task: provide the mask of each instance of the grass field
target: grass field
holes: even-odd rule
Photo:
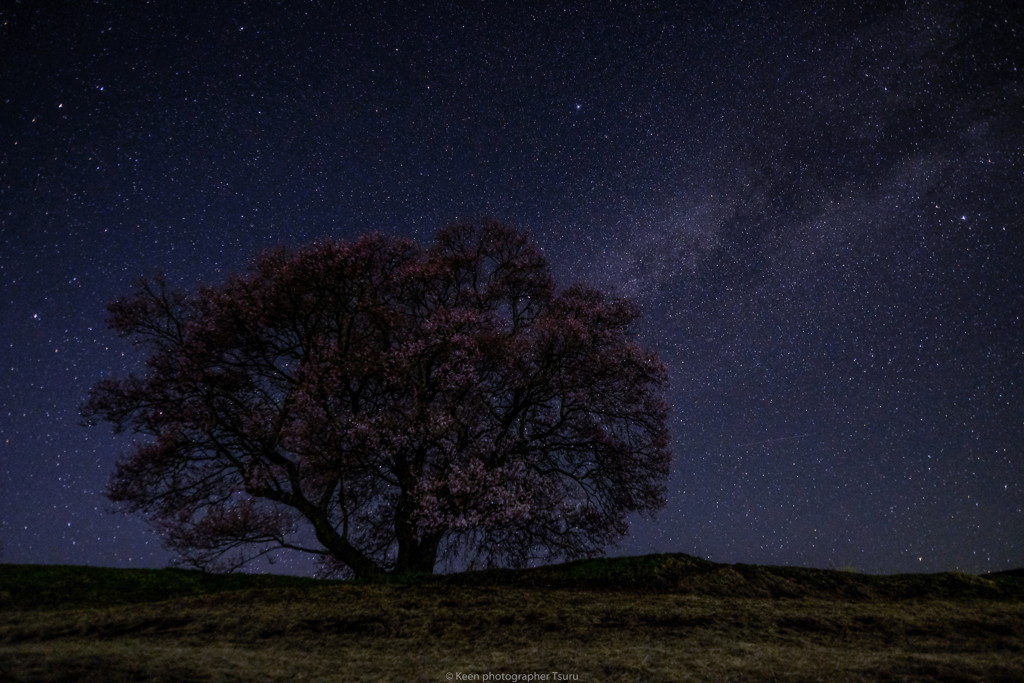
[[[872,576],[836,571],[715,564],[680,554],[579,562],[534,570],[483,572],[385,584],[319,582],[288,577],[207,575],[175,570],[116,570],[74,567],[0,566],[0,680],[27,681],[335,681],[564,680],[597,681],[885,680],[1024,681],[1024,577],[1014,573],[982,576],[959,574]]]

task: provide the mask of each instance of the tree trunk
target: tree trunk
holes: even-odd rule
[[[407,543],[399,545],[399,551],[394,574],[433,574],[436,562],[439,542],[438,538],[429,537],[422,539],[410,539]]]
[[[436,562],[440,536],[435,534],[427,537],[420,537],[415,524],[412,520],[412,507],[403,494],[396,508],[395,529],[398,546],[398,554],[394,571],[395,574],[433,574]]]

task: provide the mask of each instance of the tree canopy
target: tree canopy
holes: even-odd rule
[[[547,261],[525,234],[496,222],[473,222],[442,229],[429,247],[404,239],[372,235],[349,241],[322,241],[293,252],[279,248],[258,256],[250,272],[192,292],[171,291],[162,278],[139,282],[134,293],[109,304],[111,327],[143,348],[148,359],[141,373],[96,383],[83,414],[144,437],[117,465],[106,493],[127,510],[144,514],[181,559],[206,568],[235,568],[262,554],[288,548],[318,554],[326,567],[365,577],[391,572],[432,572],[445,557],[476,565],[522,565],[530,561],[593,556],[626,532],[628,515],[661,508],[669,463],[664,365],[634,341],[631,330],[639,312],[630,304],[583,285],[556,291]]]

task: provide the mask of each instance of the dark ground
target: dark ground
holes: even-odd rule
[[[521,681],[830,680],[1018,681],[1024,678],[1024,579],[1019,571],[979,576],[960,574],[873,576],[844,571],[715,564],[681,554],[587,561],[523,571],[494,571],[373,584],[323,582],[285,577],[235,575],[215,576],[176,570],[113,570],[78,567],[0,565],[0,681],[72,681],[485,680],[488,674]]]

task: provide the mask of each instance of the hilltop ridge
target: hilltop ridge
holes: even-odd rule
[[[739,598],[806,598],[851,600],[954,599],[1024,600],[1024,569],[978,575],[956,572],[921,574],[870,575],[848,571],[779,566],[717,563],[681,553],[623,557],[588,559],[524,569],[493,569],[446,574],[386,577],[377,583],[411,586],[508,587],[653,592]],[[268,574],[214,574],[182,569],[120,569],[57,565],[0,565],[0,609],[47,609],[129,604],[247,590],[314,590],[350,582]]]
[[[852,599],[856,600],[929,598],[936,599],[969,599],[1024,600],[1024,570],[1012,570],[982,575],[954,572],[915,574],[874,575],[842,570],[763,565],[718,563],[682,553],[589,559],[520,570],[498,569],[431,577],[430,580],[457,585],[493,585],[634,590],[702,595],[715,597]]]

